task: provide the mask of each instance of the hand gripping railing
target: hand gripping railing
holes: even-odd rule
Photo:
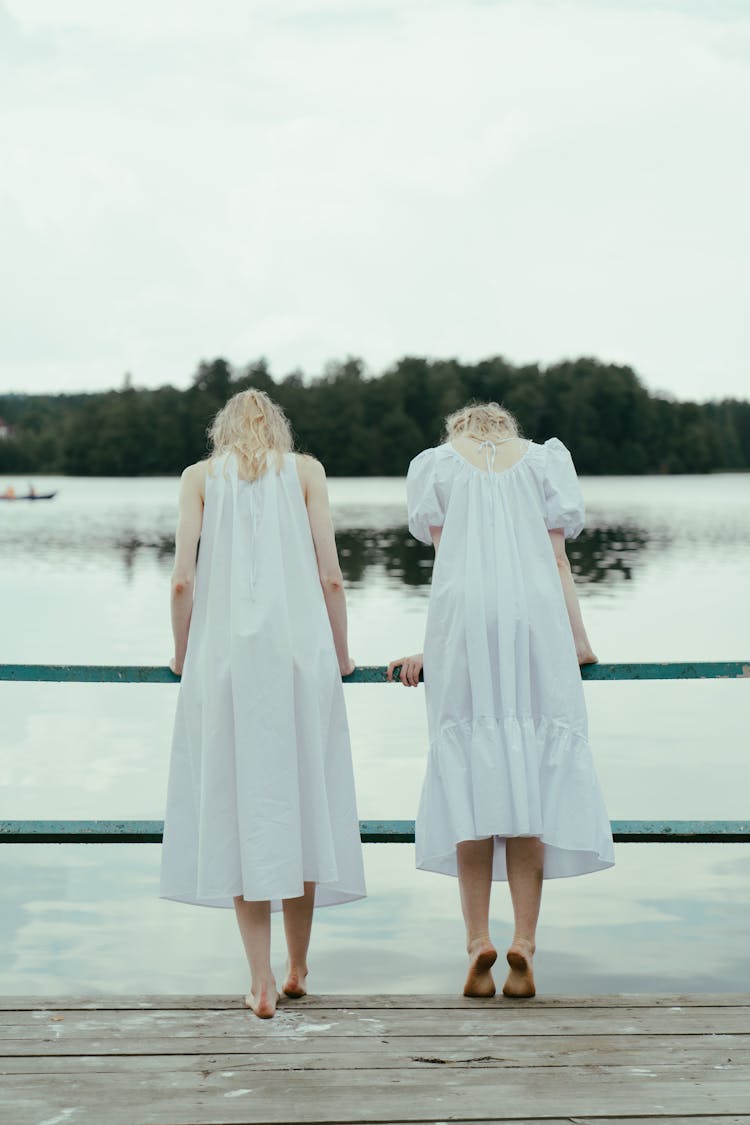
[[[162,840],[163,821],[112,820],[16,821],[0,821],[0,843],[156,843]],[[176,683],[180,680],[168,668],[159,666],[57,665],[0,664],[0,681],[26,682],[129,683]],[[620,842],[750,842],[750,821],[611,821],[614,840]],[[750,679],[750,662],[675,662],[669,663],[600,664],[584,666],[580,674],[585,681],[606,680]],[[401,843],[414,841],[414,822],[409,820],[381,821],[360,821],[360,837],[364,843]],[[382,666],[362,666],[344,679],[344,683],[387,683],[387,669]]]

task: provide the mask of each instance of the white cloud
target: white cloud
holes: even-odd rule
[[[13,49],[2,80],[0,226],[6,265],[2,302],[10,326],[0,343],[0,385],[32,388],[111,386],[130,368],[139,384],[186,379],[201,355],[225,354],[238,363],[266,353],[278,374],[297,365],[314,372],[327,358],[361,353],[375,370],[406,351],[471,358],[500,351],[519,361],[584,353],[633,363],[651,384],[687,397],[746,391],[742,369],[748,349],[743,289],[750,234],[746,205],[749,161],[744,135],[750,88],[750,20],[732,5],[512,2],[494,4],[262,2],[97,4],[88,0],[14,0],[6,5]]]

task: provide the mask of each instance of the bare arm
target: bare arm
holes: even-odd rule
[[[342,675],[349,675],[354,669],[355,665],[349,654],[346,603],[342,574],[338,558],[328,496],[325,472],[321,463],[309,458],[297,460],[317,560],[319,576],[333,636],[336,653]]]
[[[597,663],[597,658],[592,649],[587,636],[575,587],[569,560],[566,554],[564,532],[560,528],[549,531],[562,586],[566,606],[575,644],[579,665]]]
[[[175,558],[171,583],[171,617],[174,642],[174,655],[169,667],[178,675],[182,674],[186,651],[192,610],[197,554],[203,519],[205,468],[202,463],[188,467],[183,473],[179,502],[179,515],[176,535]]]

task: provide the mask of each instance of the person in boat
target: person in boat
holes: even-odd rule
[[[234,395],[217,415],[210,429],[211,455],[182,473],[171,602],[174,648],[170,669],[182,677],[174,727],[161,868],[161,897],[198,905],[234,908],[252,979],[245,1003],[261,1018],[273,1017],[279,996],[270,960],[270,915],[282,909],[289,961],[282,990],[288,998],[305,996],[313,908],[360,899],[366,895],[349,737],[341,677],[355,670],[348,648],[346,602],[334,536],[323,465],[312,458],[294,453],[289,423],[280,408],[265,393],[252,389]]]
[[[6,488],[3,494],[3,498],[11,500],[16,498],[16,492],[14,486],[11,484],[6,487]]]
[[[564,544],[584,527],[584,507],[571,456],[558,438],[539,444],[522,438],[513,416],[498,403],[470,404],[447,418],[445,443],[421,453],[410,463],[406,485],[410,533],[436,550],[423,653],[390,662],[388,679],[399,664],[401,683],[416,687],[423,667],[430,747],[416,822],[417,868],[458,876],[469,962],[464,995],[490,998],[496,993],[492,970],[498,953],[488,931],[492,880],[508,881],[516,928],[507,955],[509,970],[502,992],[509,997],[534,996],[533,955],[544,879],[577,875],[606,868],[614,863],[611,828],[588,742],[587,718],[579,666],[597,661],[584,627]]]
[[[36,498],[37,495],[35,487],[33,483],[29,481],[28,486],[28,496],[33,499]]]

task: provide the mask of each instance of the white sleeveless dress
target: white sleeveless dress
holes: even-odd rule
[[[610,824],[589,747],[585,702],[575,648],[548,529],[561,528],[569,538],[580,533],[585,515],[571,456],[558,438],[541,445],[531,442],[520,461],[499,473],[477,468],[449,444],[422,452],[410,465],[407,482],[410,531],[419,541],[431,543],[430,526],[443,528],[433,572],[424,649],[424,673],[430,748],[416,824],[417,867],[456,876],[456,846],[459,841],[495,837],[493,879],[506,879],[505,837],[536,836],[544,842],[544,877],[572,876],[611,866],[615,862]]]
[[[304,880],[317,883],[316,907],[363,898],[365,886],[348,728],[339,668],[318,574],[315,552],[294,454],[286,454],[279,473],[270,457],[267,473],[254,483],[239,479],[234,457],[214,459],[207,475],[192,619],[174,726],[161,870],[160,897],[206,906],[231,907],[237,894],[250,901],[267,900],[278,910],[282,899],[302,896]]]

